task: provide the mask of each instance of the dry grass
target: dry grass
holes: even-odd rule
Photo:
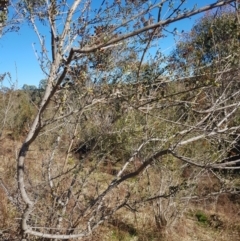
[[[150,202],[139,206],[137,212],[124,208],[119,211],[103,225],[98,228],[92,235],[80,240],[87,241],[103,240],[108,241],[176,241],[180,240],[185,241],[199,240],[209,241],[216,240],[220,241],[231,240],[235,241],[240,240],[240,195],[226,194],[190,201],[187,207],[184,207],[185,212],[173,218],[174,212],[170,209],[168,220],[165,226],[159,226],[156,220],[156,203]],[[1,140],[0,161],[0,175],[2,182],[7,187],[10,192],[11,196],[16,196],[17,189],[16,176],[16,166],[15,157],[21,142],[14,140],[8,136]],[[155,193],[159,184],[163,185],[162,181],[162,177],[159,173],[157,166],[153,166],[151,172],[151,176],[147,178],[143,175],[139,178],[131,180],[126,184],[122,185],[106,198],[110,203],[117,202],[117,197],[121,198],[125,196],[127,190],[131,190],[135,196],[133,198],[143,198],[150,197],[151,193]],[[0,191],[0,240],[18,240],[18,227],[20,214],[15,207],[10,201],[2,185]],[[29,153],[27,162],[29,173],[29,178],[34,181],[31,185],[36,185],[39,181],[43,181],[41,170],[43,164],[49,153],[38,151],[40,149],[36,148]],[[197,193],[203,195],[210,191],[218,191],[220,187],[217,179],[211,175],[204,174],[198,180],[198,184]],[[112,177],[111,172],[113,167],[107,165],[98,169],[99,173],[96,172],[92,177],[102,183],[102,188],[104,188]],[[167,210],[171,204],[163,199],[161,204]],[[59,188],[65,189],[70,181],[66,179],[62,182],[66,184]],[[88,192],[89,197],[96,189],[90,188]],[[57,160],[64,160],[60,156],[56,156]],[[142,192],[147,185],[149,190]],[[44,202],[49,202],[47,197]],[[41,210],[41,206],[35,206]],[[178,208],[178,206],[172,206],[172,208]],[[198,215],[202,216],[202,220]],[[169,222],[172,220],[176,222]]]

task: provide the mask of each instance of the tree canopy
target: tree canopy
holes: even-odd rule
[[[181,69],[180,74],[187,75],[193,74],[196,75],[203,73],[207,70],[212,73],[215,72],[227,64],[229,64],[231,68],[237,67],[239,63],[239,58],[240,32],[238,19],[232,8],[224,8],[217,11],[210,11],[206,13],[198,20],[189,33],[185,33],[177,44],[177,48],[172,53],[170,57],[171,69]]]

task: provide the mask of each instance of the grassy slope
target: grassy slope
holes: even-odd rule
[[[200,240],[217,240],[221,241],[230,240],[240,240],[240,195],[232,195],[222,194],[211,198],[200,200],[194,200],[189,203],[183,216],[176,221],[174,225],[169,225],[163,228],[157,227],[151,206],[147,205],[143,207],[136,213],[123,209],[114,215],[115,216],[101,227],[89,237],[84,239],[89,241],[99,240],[114,241],[120,240],[124,241],[165,240],[173,241],[181,240],[185,241]],[[2,233],[3,240],[18,240],[18,224],[20,214],[14,206],[9,200],[4,189],[4,186],[8,188],[10,196],[17,192],[16,178],[15,156],[20,144],[20,140],[14,140],[9,133],[5,133],[1,139],[0,160],[0,177],[3,185],[0,186],[0,229]],[[205,185],[210,186],[213,179],[204,178],[199,184],[203,189]],[[41,159],[41,153],[34,153]]]

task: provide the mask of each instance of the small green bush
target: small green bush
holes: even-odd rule
[[[200,222],[201,224],[208,225],[209,221],[207,215],[201,211],[197,211],[197,213],[195,215],[199,223]]]

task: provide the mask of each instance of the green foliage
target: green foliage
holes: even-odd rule
[[[34,91],[38,88],[35,87],[37,86],[31,85],[24,84],[22,88],[24,91],[29,92],[27,91],[31,92],[29,91]]]
[[[0,128],[3,128],[9,131],[13,131],[13,136],[17,138],[26,132],[33,118],[33,115],[36,113],[36,109],[31,101],[30,97],[25,93],[21,90],[4,89],[4,92],[0,93],[0,123],[4,126],[0,126]]]
[[[130,233],[119,230],[112,229],[114,230],[111,233],[110,240],[113,241],[130,241],[134,239],[135,235]]]
[[[0,23],[2,23],[6,22],[8,13],[7,6],[8,8],[9,1],[7,0],[1,0],[0,5]]]
[[[12,128],[13,132],[14,130],[14,135],[17,137],[22,134],[25,133],[29,126],[33,117],[35,110],[34,106],[30,103],[28,97],[22,93],[20,92],[18,96],[17,97],[17,103],[14,107],[15,111],[14,120]]]
[[[7,19],[7,12],[3,11],[0,11],[0,23],[4,23]]]
[[[195,215],[196,219],[197,217],[198,222],[204,225],[208,225],[209,223],[209,221],[207,215],[203,212],[199,210],[198,210]]]
[[[177,48],[171,55],[169,59],[170,61],[169,67],[175,69],[178,73],[183,72],[188,75],[192,73],[199,74],[208,72],[209,75],[219,67],[227,63],[231,65],[231,67],[235,67],[239,64],[240,28],[237,17],[233,11],[229,10],[224,10],[219,12],[206,13],[194,26],[190,32],[185,34],[183,40],[178,43]]]
[[[42,79],[41,81],[40,79],[39,86],[39,90],[43,91],[43,89],[44,91],[47,85],[47,79]]]
[[[191,34],[193,35],[194,47],[198,52],[200,59],[200,61],[204,64],[212,63],[215,60],[223,59],[227,57],[237,51],[238,53],[239,41],[239,25],[237,19],[232,12],[224,12],[219,16],[215,17],[211,15],[204,18],[194,27]]]
[[[45,1],[43,0],[38,1],[34,0],[35,1],[29,0],[24,0],[23,3],[27,9],[28,9],[30,13],[34,13],[32,12],[37,8],[43,7],[45,5]]]
[[[40,100],[43,93],[43,90],[39,88],[38,90],[37,87],[33,85],[30,85],[24,84],[22,88],[22,89],[26,94],[30,101],[31,101],[37,105]]]

